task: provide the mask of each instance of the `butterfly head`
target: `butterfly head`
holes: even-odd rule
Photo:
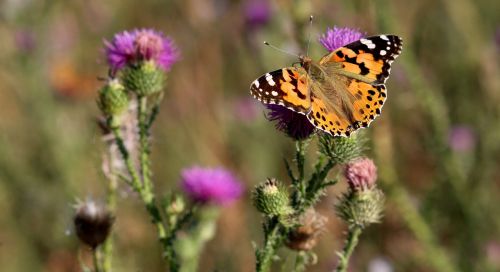
[[[305,70],[309,70],[310,66],[312,62],[312,59],[309,57],[304,55],[300,55],[299,58],[300,64]]]

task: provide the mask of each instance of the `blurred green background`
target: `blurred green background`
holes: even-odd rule
[[[96,93],[107,71],[102,45],[104,39],[111,40],[114,33],[139,27],[153,27],[174,38],[183,55],[169,74],[166,96],[153,131],[153,169],[158,195],[177,187],[180,169],[192,165],[215,166],[222,165],[233,170],[246,185],[247,193],[238,203],[224,209],[220,219],[216,238],[208,244],[202,259],[201,271],[254,271],[253,241],[260,243],[262,239],[260,216],[252,207],[249,195],[251,188],[268,177],[286,178],[282,158],[293,155],[293,142],[275,129],[264,117],[264,108],[249,96],[249,85],[255,78],[268,71],[290,65],[297,60],[262,45],[264,40],[292,52],[304,51],[307,34],[312,34],[310,55],[316,59],[326,53],[316,40],[320,34],[333,25],[358,28],[370,35],[389,33],[400,35],[405,40],[402,54],[394,63],[388,85],[389,97],[382,114],[367,131],[371,148],[369,152],[379,166],[379,182],[388,197],[384,221],[365,230],[352,260],[351,271],[439,271],[439,262],[446,259],[459,271],[500,271],[500,42],[500,0],[387,1],[256,1],[265,10],[253,10],[256,0],[117,1],[66,1],[2,0],[0,7],[0,271],[80,271],[77,258],[80,245],[72,231],[72,206],[77,198],[103,199],[107,182],[100,170],[104,145],[96,122],[99,112],[95,104]],[[160,271],[164,269],[154,231],[142,205],[127,188],[121,188],[116,224],[115,271]],[[324,198],[317,210],[329,217],[328,229],[315,249],[320,261],[309,271],[330,271],[336,263],[335,251],[342,247],[345,225],[335,217],[332,204],[346,185],[339,185]],[[293,261],[295,252],[282,250],[283,260]],[[316,16],[313,27],[307,28],[309,14]]]

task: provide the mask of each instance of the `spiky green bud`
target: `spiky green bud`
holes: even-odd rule
[[[336,164],[342,164],[347,163],[363,155],[364,147],[364,139],[358,133],[349,137],[332,137],[328,135],[324,135],[319,138],[320,142],[320,152],[325,155]]]
[[[383,192],[376,188],[371,188],[373,189],[357,191],[351,190],[346,194],[343,195],[340,201],[335,207],[338,216],[350,226],[359,226],[363,228],[371,224],[380,222],[382,216],[385,200]]]
[[[118,115],[125,111],[128,107],[129,103],[129,98],[127,94],[123,85],[117,80],[111,80],[104,86],[99,90],[99,97],[97,103],[102,112],[107,116],[113,116]]]
[[[136,93],[139,97],[148,96],[159,92],[163,90],[165,79],[165,74],[154,62],[150,61],[146,61],[134,66],[128,66],[123,72],[123,80],[126,88],[131,91]]]
[[[257,209],[259,211],[266,215],[271,216],[283,216],[291,214],[293,212],[290,206],[290,200],[288,192],[284,186],[280,182],[275,179],[267,179],[267,181],[258,185],[254,190],[253,195],[253,199],[254,205]]]

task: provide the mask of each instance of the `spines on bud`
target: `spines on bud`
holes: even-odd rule
[[[141,62],[135,66],[127,66],[123,71],[123,80],[126,88],[131,91],[136,93],[140,97],[148,96],[159,92],[163,90],[165,79],[165,73],[152,61],[145,61]]]
[[[128,108],[129,102],[129,98],[124,86],[116,79],[112,79],[107,82],[99,91],[99,97],[97,103],[102,112],[107,116],[115,116],[120,114],[124,112]]]
[[[253,199],[254,205],[257,209],[259,211],[268,216],[283,216],[290,215],[293,211],[290,205],[290,200],[288,192],[284,185],[275,179],[270,178],[265,182],[258,185],[254,190],[253,195]]]
[[[336,164],[344,164],[349,162],[357,158],[362,156],[365,149],[364,146],[364,139],[358,133],[349,137],[332,137],[328,135],[324,135],[319,138],[320,142],[320,152],[325,155]]]
[[[343,195],[340,201],[336,206],[337,215],[351,227],[358,226],[362,228],[374,223],[378,223],[382,217],[385,200],[383,192],[376,188],[371,188],[373,189],[359,191],[351,190],[346,194]]]

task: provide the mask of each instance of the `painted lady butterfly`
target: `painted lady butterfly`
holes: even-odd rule
[[[266,73],[251,84],[250,90],[253,97],[266,104],[276,104],[284,106],[296,112],[306,115],[308,119],[315,127],[335,136],[348,136],[358,129],[367,127],[380,114],[387,95],[385,83],[389,75],[391,64],[401,52],[402,46],[402,39],[394,35],[381,35],[361,39],[338,49],[326,55],[317,63],[313,62],[309,57],[300,56],[300,67],[289,67]]]

